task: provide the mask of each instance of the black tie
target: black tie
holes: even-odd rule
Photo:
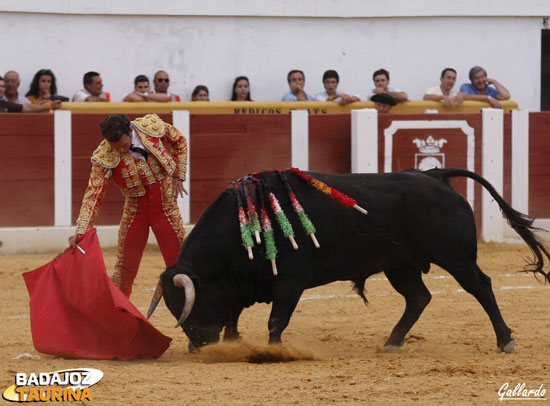
[[[131,151],[141,154],[145,159],[147,161],[148,153],[145,149],[135,146],[132,143],[132,145],[130,148]]]

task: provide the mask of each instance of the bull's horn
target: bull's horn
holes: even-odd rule
[[[189,315],[193,307],[195,299],[195,290],[194,285],[191,279],[187,275],[183,274],[178,274],[173,277],[173,281],[175,286],[184,288],[185,294],[185,304],[181,315],[175,327],[177,328],[183,324]]]
[[[149,319],[153,313],[163,295],[162,282],[161,284],[160,278],[151,301],[147,314],[146,318]]]

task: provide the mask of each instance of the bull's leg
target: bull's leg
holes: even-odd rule
[[[404,338],[417,320],[431,299],[431,295],[422,280],[421,270],[417,269],[401,268],[399,269],[392,269],[384,272],[391,284],[406,300],[406,305],[404,313],[399,321],[393,329],[389,337],[384,346],[384,352],[396,352],[403,344]]]
[[[503,319],[492,290],[492,286],[490,277],[483,273],[476,263],[473,264],[454,268],[446,268],[466,291],[474,296],[486,311],[492,323],[497,339],[497,345],[500,350],[506,353],[510,353],[514,350],[515,342],[511,336],[512,331],[506,324]]]
[[[269,334],[269,344],[281,343],[281,335],[286,327],[303,291],[303,288],[299,287],[296,280],[286,279],[284,277],[278,276],[275,281],[273,291],[273,301],[272,308],[268,324]]]
[[[242,307],[237,308],[239,309],[235,309],[230,322],[225,326],[223,341],[232,341],[240,339],[240,335],[238,331],[237,324],[238,326],[238,320],[243,309]]]

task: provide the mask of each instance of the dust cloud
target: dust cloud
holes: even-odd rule
[[[290,343],[286,343],[278,345],[261,344],[247,341],[240,341],[231,343],[223,343],[207,346],[201,349],[199,356],[201,360],[208,363],[229,362],[270,363],[287,362],[301,360],[315,360],[318,358],[311,350],[307,350],[298,345]]]

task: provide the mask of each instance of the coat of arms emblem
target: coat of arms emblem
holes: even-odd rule
[[[440,139],[436,140],[431,134],[425,139],[420,139],[416,138],[411,142],[415,143],[419,150],[419,152],[415,154],[415,170],[424,171],[435,168],[445,168],[445,154],[441,152],[442,147],[448,141],[445,139]]]

